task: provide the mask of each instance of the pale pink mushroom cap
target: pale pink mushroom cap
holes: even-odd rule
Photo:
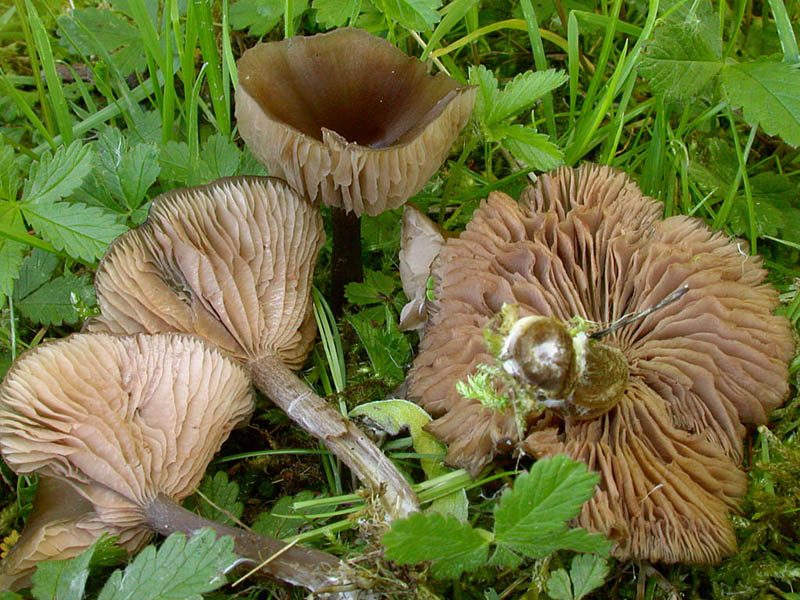
[[[5,577],[24,575],[41,558],[63,558],[77,554],[106,532],[120,537],[121,544],[132,552],[148,540],[153,532],[143,525],[143,508],[161,493],[179,502],[195,490],[212,458],[235,425],[253,410],[248,376],[243,369],[208,344],[196,338],[179,334],[122,336],[99,334],[77,334],[39,346],[22,356],[12,366],[0,388],[0,449],[8,465],[18,474],[38,474],[58,486],[68,509],[59,506],[52,491],[46,491],[39,517],[25,527],[29,538],[13,564],[4,564]]]

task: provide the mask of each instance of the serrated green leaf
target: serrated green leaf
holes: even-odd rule
[[[51,204],[29,204],[21,206],[26,219],[40,235],[52,243],[55,248],[65,251],[71,256],[87,261],[94,261],[102,256],[110,242],[127,230],[126,226],[119,221],[116,215],[98,207],[90,207],[80,203],[55,202]]]
[[[53,154],[47,152],[42,155],[39,161],[31,166],[28,179],[23,189],[22,202],[31,205],[43,205],[53,203],[69,195],[80,186],[83,180],[91,170],[93,157],[90,147],[76,140],[67,147],[61,147]]]
[[[640,74],[648,80],[652,91],[657,94],[664,94],[669,100],[681,100],[689,98],[703,90],[724,66],[720,56],[713,48],[714,44],[709,42],[701,29],[680,24],[666,23],[656,29],[646,47],[639,69]]]
[[[609,571],[608,565],[606,559],[600,556],[592,554],[580,554],[573,557],[570,570],[570,578],[572,582],[573,594],[575,600],[580,600],[604,583]]]
[[[98,141],[99,168],[96,173],[101,183],[108,191],[117,204],[133,211],[140,206],[148,190],[156,180],[161,170],[158,162],[159,150],[155,144],[137,143],[131,147],[128,141],[116,128],[105,128]]]
[[[722,86],[729,101],[734,108],[741,108],[746,121],[751,124],[759,124],[768,135],[778,136],[791,145],[796,146],[800,145],[800,65],[791,65],[774,60],[767,59],[726,65],[721,74]]]
[[[532,127],[518,124],[508,126],[496,127],[492,131],[494,137],[502,140],[502,144],[509,150],[516,159],[539,171],[546,171],[556,168],[564,163],[564,153],[557,145],[550,141],[547,135],[535,131]]]
[[[542,96],[558,87],[567,81],[568,77],[565,72],[550,69],[543,71],[529,71],[518,75],[505,85],[492,105],[486,119],[487,125],[498,124],[530,107]]]
[[[38,565],[37,569],[32,578],[33,586],[31,593],[36,600],[81,600],[89,574],[89,566],[97,544],[94,544],[74,559],[47,561]]]
[[[312,500],[316,496],[310,491],[304,491],[294,496],[283,496],[275,504],[269,512],[261,512],[255,519],[251,527],[256,533],[276,538],[284,538],[298,533],[300,529],[308,524],[308,517],[326,511],[326,507],[311,508],[302,510],[296,510],[293,504]]]
[[[554,600],[574,600],[571,581],[569,576],[566,570],[562,568],[552,572],[546,584],[546,593]]]
[[[475,105],[474,113],[476,118],[481,122],[486,124],[488,115],[497,101],[500,93],[497,79],[495,77],[493,72],[482,65],[477,67],[471,66],[469,69],[469,84],[479,87]]]
[[[572,460],[564,454],[537,461],[529,472],[516,477],[513,490],[507,490],[502,496],[495,513],[495,532],[497,543],[534,558],[540,558],[559,548],[587,551],[607,551],[609,545],[601,536],[588,534],[583,530],[577,529],[567,530],[566,521],[577,516],[582,504],[592,496],[599,478],[597,474],[587,472],[586,465]]]
[[[396,279],[378,271],[366,269],[364,273],[364,282],[355,282],[347,284],[345,288],[345,294],[348,301],[352,303],[365,306],[390,301],[392,296],[397,288],[399,287],[399,283]]]
[[[22,184],[22,180],[19,167],[13,151],[11,147],[4,145],[0,145],[0,199],[4,200],[15,201],[19,190]]]
[[[388,307],[384,306],[378,306],[348,317],[348,321],[353,327],[367,352],[374,370],[379,377],[385,377],[393,381],[401,381],[405,376],[405,367],[410,355],[410,346],[406,337],[398,330],[396,321]]]
[[[12,294],[14,286],[14,280],[18,277],[23,260],[24,253],[27,248],[24,244],[7,239],[0,238],[0,293],[8,297]],[[21,214],[17,205],[4,202],[0,202],[0,223],[11,230],[22,235],[28,235]]]
[[[62,44],[85,56],[99,55],[104,49],[111,57],[117,70],[124,76],[136,71],[141,72],[146,66],[146,60],[143,40],[140,31],[112,10],[100,10],[91,7],[83,9],[76,9],[58,18]]]
[[[213,478],[208,475],[204,477],[198,489],[207,499],[219,508],[218,510],[203,498],[198,498],[196,504],[201,514],[211,520],[228,525],[234,525],[236,521],[241,518],[244,507],[242,503],[238,502],[239,486],[236,482],[229,481],[227,474],[223,471],[218,471]]]
[[[440,17],[437,11],[442,5],[441,0],[382,0],[381,4],[381,8],[385,10],[385,15],[407,29],[419,31],[426,31],[432,29],[435,24],[439,21]]]
[[[17,305],[21,314],[33,322],[46,325],[77,324],[83,319],[77,308],[81,299],[91,295],[93,291],[93,286],[88,275],[77,277],[73,275],[65,275],[48,282],[18,301]]]
[[[170,181],[186,185],[189,181],[191,169],[189,164],[190,158],[189,146],[184,142],[169,141],[161,147],[159,158],[162,179],[166,179]]]
[[[341,27],[357,16],[360,11],[361,5],[361,0],[313,0],[312,7],[317,11],[316,16],[318,22],[329,28]]]
[[[239,0],[230,6],[230,21],[232,28],[237,30],[248,28],[248,35],[256,37],[266,35],[278,24],[283,14],[283,0]]]
[[[400,564],[412,564],[427,561],[433,561],[431,571],[435,578],[455,578],[465,571],[475,570],[486,563],[490,539],[472,528],[468,523],[461,523],[452,515],[444,516],[438,513],[423,514],[415,513],[407,519],[394,521],[391,530],[383,536],[382,543],[385,548],[385,557]]]
[[[200,156],[208,172],[208,179],[212,180],[232,176],[237,172],[242,156],[241,150],[225,136],[220,132],[209,137],[203,145],[200,151]]]
[[[14,294],[17,301],[25,298],[34,292],[47,282],[51,280],[61,261],[58,257],[50,253],[40,249],[34,249],[25,259],[19,273],[19,278],[15,286]]]
[[[233,540],[229,537],[216,538],[216,534],[211,529],[202,529],[187,541],[184,533],[171,534],[157,551],[152,545],[145,548],[124,571],[116,570],[103,587],[97,600],[158,600],[170,598],[186,600],[202,600],[202,594],[213,591],[226,583],[225,572],[238,559],[233,552]]]

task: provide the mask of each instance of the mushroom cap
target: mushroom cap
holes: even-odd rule
[[[584,506],[579,520],[583,526],[609,535],[616,543],[616,555],[657,561],[715,563],[736,546],[728,514],[746,491],[746,478],[738,468],[742,458],[743,423],[765,423],[769,411],[780,405],[788,394],[788,364],[795,351],[788,319],[771,314],[778,304],[777,292],[764,282],[766,275],[759,258],[749,256],[723,235],[709,230],[700,220],[681,216],[660,220],[662,205],[646,196],[625,175],[610,168],[586,164],[575,170],[563,168],[544,176],[516,202],[502,193],[490,194],[459,238],[449,240],[434,265],[435,295],[440,309],[432,315],[411,374],[410,391],[437,419],[427,428],[450,445],[447,461],[475,473],[494,457],[496,444],[507,436],[535,458],[566,452],[603,476],[594,497]],[[627,359],[631,373],[620,404],[601,417],[583,421],[546,411],[529,417],[521,440],[511,410],[491,410],[458,394],[455,383],[468,377],[480,363],[495,363],[483,342],[483,329],[504,304],[518,304],[520,316],[546,315],[565,321],[577,317],[606,324],[655,304],[685,284],[690,288],[680,299],[604,338],[604,343],[619,349]]]
[[[102,334],[75,334],[67,338],[43,344],[21,356],[11,367],[0,389],[0,449],[8,465],[19,474],[36,473],[68,483],[94,510],[67,516],[66,522],[76,519],[87,536],[98,531],[100,522],[136,547],[152,533],[143,524],[142,508],[161,493],[179,502],[195,490],[211,460],[234,426],[252,411],[252,396],[246,371],[199,338],[176,334],[121,336]]]
[[[372,216],[399,206],[420,190],[445,159],[450,148],[471,114],[477,92],[442,73],[430,76],[424,63],[408,56],[387,41],[356,28],[344,28],[317,35],[259,44],[246,52],[238,61],[239,83],[236,92],[236,115],[240,134],[253,153],[262,161],[271,174],[285,178],[294,189],[314,201],[320,199],[327,205]]]
[[[141,529],[120,528],[105,522],[95,513],[92,504],[64,481],[48,477],[39,477],[33,509],[27,517],[22,535],[3,560],[0,570],[0,589],[16,589],[30,585],[30,578],[39,562],[56,559],[61,560],[72,558],[80,554],[105,534],[115,536],[118,544],[131,553],[138,551],[151,538],[151,532]]]
[[[218,180],[208,185],[174,190],[154,198],[147,222],[115,239],[99,265],[95,283],[101,315],[89,321],[84,329],[124,334],[178,331],[197,334],[242,360],[254,359],[265,354],[276,354],[288,367],[299,368],[310,350],[316,332],[311,303],[311,287],[316,257],[325,237],[319,212],[278,179],[259,177],[238,177]]]

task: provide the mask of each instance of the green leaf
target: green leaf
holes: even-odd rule
[[[146,66],[145,50],[142,36],[139,30],[112,10],[101,10],[90,8],[72,10],[58,18],[62,44],[85,56],[101,55],[104,49],[111,57],[117,70],[124,76],[136,71],[143,72]]]
[[[11,296],[14,286],[14,281],[18,276],[23,260],[24,253],[28,246],[8,239],[0,238],[0,293],[6,296]],[[4,202],[0,202],[0,224],[21,235],[27,235],[26,228],[19,210],[18,205]]]
[[[579,554],[574,557],[571,564],[570,575],[575,600],[580,600],[604,583],[609,571],[608,565],[606,559],[600,556],[592,554]]]
[[[559,548],[586,551],[607,551],[610,544],[598,535],[591,535],[580,529],[567,530],[566,521],[576,517],[582,504],[593,495],[594,487],[599,480],[599,475],[587,472],[586,464],[572,460],[563,454],[550,458],[537,461],[529,472],[516,477],[513,490],[507,490],[502,496],[495,513],[495,534],[498,545],[504,546],[533,558],[540,558]]]
[[[317,508],[312,508],[301,510],[296,510],[293,504],[311,500],[315,497],[313,492],[306,490],[294,496],[283,496],[277,501],[269,512],[261,512],[255,519],[251,528],[257,533],[276,538],[284,538],[298,533],[300,529],[307,525],[310,517],[315,514],[324,512],[328,509],[324,506]]]
[[[190,163],[190,154],[188,146],[185,142],[169,141],[161,147],[159,158],[162,179],[164,179],[184,185],[188,184],[190,177],[191,170]]]
[[[22,203],[40,205],[53,203],[69,195],[80,186],[83,180],[91,170],[93,157],[90,147],[78,141],[75,141],[67,147],[61,147],[53,154],[47,152],[42,155],[39,161],[31,166],[28,180],[23,188]]]
[[[31,204],[23,205],[23,213],[26,219],[39,233],[59,250],[63,250],[71,256],[87,261],[93,261],[100,258],[111,241],[126,231],[127,227],[118,221],[117,216],[103,209],[79,203],[56,202],[51,204]]]
[[[381,0],[381,6],[385,11],[386,16],[407,29],[419,31],[426,31],[432,29],[435,24],[439,21],[440,17],[437,11],[442,5],[441,0]]]
[[[651,90],[657,94],[664,94],[669,100],[681,100],[690,98],[703,90],[724,66],[720,56],[709,42],[701,29],[684,24],[666,23],[656,29],[646,47],[639,70],[640,74],[649,81]]]
[[[317,11],[316,15],[317,21],[327,28],[331,28],[340,27],[352,20],[359,14],[361,6],[361,0],[313,0],[312,7]]]
[[[759,124],[768,135],[778,136],[791,145],[796,146],[800,145],[800,72],[800,66],[772,60],[759,60],[755,61],[726,65],[721,74],[722,86],[729,101],[733,107],[742,109],[746,121],[751,124]]]
[[[489,125],[500,123],[530,107],[542,96],[558,87],[567,81],[568,77],[565,72],[550,69],[543,71],[529,71],[518,75],[507,84],[491,106],[486,121]]]
[[[234,175],[239,167],[242,157],[242,153],[236,145],[228,139],[228,137],[220,133],[216,133],[208,138],[203,145],[200,151],[200,156],[208,173],[207,178],[209,180],[217,179]]]
[[[433,561],[431,572],[436,578],[455,578],[465,571],[472,571],[484,565],[487,559],[490,536],[482,534],[475,530],[467,523],[462,523],[450,515],[444,516],[438,513],[423,514],[415,513],[407,519],[394,521],[391,530],[383,536],[382,543],[386,550],[385,557],[401,565]]]
[[[33,322],[45,325],[78,324],[84,317],[78,309],[81,302],[86,303],[87,299],[92,297],[94,288],[88,275],[78,277],[70,274],[53,279],[46,283],[17,302],[21,314]]]
[[[19,273],[19,278],[15,287],[15,298],[18,300],[26,297],[38,289],[52,278],[60,263],[59,258],[53,254],[40,249],[34,249],[26,258]]]
[[[99,139],[99,168],[96,172],[101,183],[119,205],[133,211],[140,206],[152,184],[156,181],[161,169],[158,162],[159,150],[155,144],[137,143],[131,147],[126,138],[116,128],[107,127]]]
[[[390,301],[393,294],[400,284],[396,279],[381,272],[368,269],[365,269],[364,276],[364,280],[362,283],[354,282],[350,283],[345,286],[345,294],[348,301],[354,304],[365,306]]]
[[[89,574],[89,566],[97,544],[95,543],[77,557],[67,560],[61,560],[47,561],[38,565],[37,569],[32,578],[33,586],[31,593],[36,600],[81,600]]]
[[[390,435],[398,435],[404,428],[409,430],[415,452],[425,455],[440,455],[436,458],[421,458],[420,463],[428,480],[451,471],[441,464],[447,448],[422,428],[432,420],[426,411],[414,403],[398,398],[361,404],[349,412],[350,418],[365,417]],[[468,503],[465,490],[462,489],[434,501],[429,510],[446,514],[451,514],[463,522],[467,519]]]
[[[198,489],[205,497],[217,506],[219,510],[200,497],[195,502],[201,514],[211,520],[228,525],[234,525],[236,521],[241,518],[244,507],[242,503],[237,501],[239,493],[239,485],[235,482],[229,481],[227,474],[223,471],[218,471],[213,478],[208,475],[204,477]]]
[[[539,171],[546,171],[556,168],[564,163],[564,153],[557,145],[550,141],[547,135],[535,131],[532,127],[519,124],[497,127],[492,129],[493,136],[502,140],[502,144],[509,150],[516,159]]]
[[[188,600],[202,600],[202,594],[213,591],[226,583],[225,572],[238,560],[233,551],[233,541],[229,536],[216,539],[216,534],[211,529],[202,529],[187,541],[184,533],[171,534],[156,552],[155,546],[147,546],[124,571],[116,570],[103,587],[97,600],[158,600],[170,598]]]
[[[406,337],[398,330],[396,321],[393,316],[391,310],[388,306],[379,306],[348,317],[348,322],[353,326],[368,354],[373,367],[377,375],[398,382],[405,378],[405,367],[410,355],[410,346]]]
[[[572,589],[572,583],[566,570],[562,568],[552,572],[546,584],[546,593],[554,600],[574,600]]]
[[[469,82],[471,85],[478,86],[478,93],[475,106],[474,113],[477,119],[485,125],[492,108],[497,102],[500,94],[497,80],[494,75],[494,73],[482,65],[475,67],[471,66],[469,69]]]

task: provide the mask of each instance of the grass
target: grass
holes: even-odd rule
[[[60,319],[33,312],[15,292],[20,271],[34,249],[60,257],[52,277],[91,275],[103,249],[90,261],[63,239],[46,236],[24,220],[25,182],[52,153],[76,141],[94,149],[109,127],[122,133],[132,174],[148,184],[134,204],[102,192],[106,181],[95,154],[96,179],[65,169],[64,181],[76,180],[57,201],[94,207],[128,227],[141,223],[150,199],[162,191],[222,176],[263,171],[238,139],[231,97],[237,78],[235,58],[261,38],[273,40],[350,24],[364,26],[461,81],[473,79],[477,65],[485,66],[502,88],[519,73],[557,69],[569,75],[568,83],[547,91],[500,123],[475,115],[444,165],[414,200],[449,230],[461,230],[481,199],[494,189],[516,196],[531,175],[560,163],[601,162],[632,174],[644,192],[664,202],[665,215],[690,214],[747,241],[747,251],[761,254],[784,301],[781,310],[796,328],[800,317],[800,153],[797,149],[800,113],[791,92],[800,63],[797,41],[798,3],[684,0],[544,2],[532,0],[454,0],[441,9],[437,0],[350,0],[278,1],[226,0],[222,3],[130,0],[112,11],[105,2],[82,1],[71,14],[52,0],[18,0],[0,6],[0,287],[0,363],[6,368],[20,350],[77,330],[86,312],[96,311],[91,297]],[[771,429],[753,433],[746,462],[752,485],[741,514],[735,517],[742,551],[718,567],[646,566],[641,584],[632,583],[631,564],[616,563],[597,597],[644,598],[798,598],[791,577],[800,578],[800,499],[793,479],[799,468],[797,399],[775,414]],[[317,496],[292,505],[298,539],[355,555],[369,550],[353,529],[364,503],[337,461],[294,431],[276,411],[264,404],[248,430],[234,434],[222,457],[211,468],[228,472],[251,521],[284,497],[312,489]],[[303,374],[319,391],[336,399],[343,414],[360,403],[384,398],[403,377],[374,359],[376,350],[359,337],[347,317],[336,321],[327,305],[329,250],[324,249],[317,275],[313,309],[321,337]],[[383,283],[367,290],[374,297],[351,302],[346,311],[378,322],[394,361],[411,362],[417,335],[398,333],[395,325],[403,299],[396,270],[400,212],[363,220],[366,269],[384,275]],[[454,584],[431,584],[431,594],[462,599],[545,597],[539,582],[568,558],[558,555],[516,571],[485,569]],[[459,471],[425,481],[410,438],[400,436],[387,451],[409,472],[426,501],[466,488],[473,522],[486,517],[494,495],[514,474],[498,470],[473,483]],[[13,475],[3,467],[7,484],[1,494],[3,535],[20,528],[30,507],[30,481],[14,485]],[[778,83],[761,97],[747,96],[733,77],[733,64],[749,66],[768,61]],[[505,136],[511,123],[545,135],[534,149],[548,159],[527,160]],[[253,582],[244,594],[250,598],[290,597],[284,588]],[[714,73],[699,88],[687,91],[687,63]],[[758,110],[773,97],[786,99],[786,113]],[[681,57],[674,69],[654,59],[660,52]],[[667,37],[670,23],[680,23],[683,31]],[[244,597],[222,589],[214,598]]]

